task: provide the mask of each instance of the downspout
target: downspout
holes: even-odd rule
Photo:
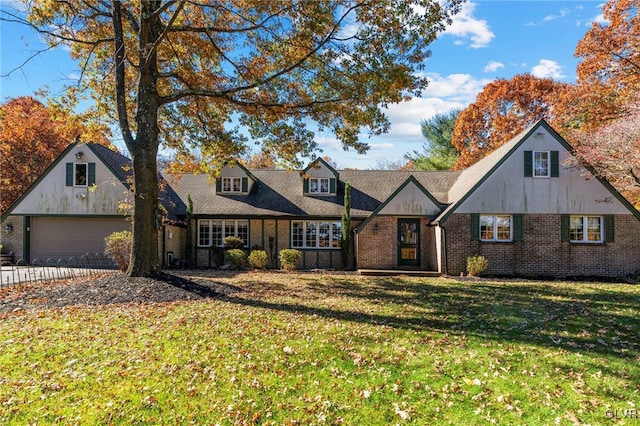
[[[356,272],[358,268],[357,263],[357,257],[356,252],[357,254],[358,239],[358,235],[355,228],[351,231],[353,234],[353,243],[354,241],[353,248],[352,258],[354,269]]]
[[[448,275],[448,252],[447,245],[446,230],[439,222],[438,226],[442,229],[443,251],[444,260],[443,264],[444,268],[443,275]]]

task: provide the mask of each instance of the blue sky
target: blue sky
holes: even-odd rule
[[[390,133],[367,140],[372,148],[364,155],[344,151],[331,134],[317,134],[317,140],[323,151],[321,155],[329,155],[340,168],[346,167],[362,169],[375,167],[384,162],[401,160],[404,154],[416,150],[421,151],[425,141],[420,132],[420,121],[455,108],[464,108],[471,103],[486,84],[498,78],[510,78],[517,74],[528,72],[540,77],[551,77],[558,81],[574,83],[577,60],[574,55],[576,45],[594,21],[601,22],[601,1],[508,1],[484,0],[465,3],[461,12],[455,17],[452,25],[431,45],[432,57],[427,61],[425,72],[431,83],[422,96],[407,103],[391,106],[387,112],[392,122]],[[70,60],[66,51],[62,49],[50,51],[27,60],[37,51],[45,47],[28,29],[1,21],[0,32],[0,96],[3,101],[12,97],[31,95],[46,84],[53,94],[59,93],[63,84],[72,84],[79,73],[76,65]],[[25,66],[8,76],[4,75],[26,61]],[[125,150],[116,133],[114,143]],[[0,0],[0,7],[7,7],[10,1]]]

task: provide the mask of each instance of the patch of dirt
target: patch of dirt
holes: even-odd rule
[[[0,314],[84,305],[89,306],[128,303],[157,303],[215,298],[222,298],[230,294],[242,291],[240,288],[217,281],[213,278],[193,276],[188,277],[170,274],[163,274],[156,277],[128,277],[120,272],[99,277],[70,280],[62,280],[51,283],[42,283],[37,285],[8,287],[0,291]]]

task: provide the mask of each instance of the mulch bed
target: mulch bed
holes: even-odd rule
[[[5,288],[0,291],[0,314],[49,309],[83,305],[88,306],[128,303],[157,303],[195,300],[209,298],[223,298],[232,293],[239,292],[240,288],[219,282],[211,278],[193,276],[187,277],[170,274],[163,274],[156,277],[138,277],[132,278],[120,273],[91,278],[68,280],[62,280],[51,283],[44,282],[28,286],[18,286]]]

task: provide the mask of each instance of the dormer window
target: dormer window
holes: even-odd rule
[[[242,177],[222,177],[222,192],[242,192]]]
[[[309,178],[309,192],[313,194],[328,194],[330,186],[330,178]]]

